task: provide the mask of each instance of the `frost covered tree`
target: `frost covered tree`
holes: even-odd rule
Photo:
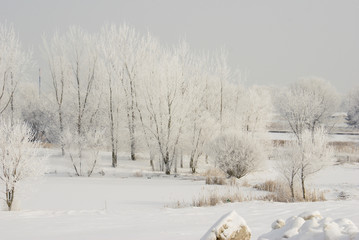
[[[149,134],[149,138],[152,146],[156,146],[157,151],[165,167],[165,173],[170,175],[172,165],[177,155],[179,145],[183,132],[186,120],[188,116],[190,105],[189,97],[188,80],[184,77],[186,69],[183,64],[183,52],[181,48],[167,49],[163,48],[152,55],[152,59],[146,65],[147,70],[142,79],[141,90],[143,98],[145,114],[150,121],[144,121],[145,128]]]
[[[288,182],[291,192],[292,200],[294,200],[294,186],[295,180],[297,177],[300,181],[302,193],[302,198],[306,200],[306,193],[305,182],[308,177],[320,170],[332,160],[333,151],[330,145],[329,147],[327,134],[323,128],[316,128],[313,133],[309,130],[304,130],[300,136],[300,140],[296,139],[292,141],[288,141],[278,153],[279,160],[278,163],[278,169]]]
[[[8,120],[0,120],[0,161],[1,169],[0,174],[1,188],[4,194],[4,200],[9,211],[12,210],[13,204],[16,194],[17,184],[22,180],[28,177],[38,174],[41,168],[39,168],[40,164],[39,158],[37,155],[39,144],[37,141],[32,141],[34,138],[34,133],[29,126],[23,123],[17,122],[12,123]]]
[[[236,123],[233,123],[239,125],[238,127],[244,131],[255,133],[261,133],[266,132],[267,126],[271,119],[273,111],[272,101],[269,92],[263,87],[257,86],[253,86],[253,87],[241,89],[237,94],[235,102],[235,107],[234,112]]]
[[[290,88],[285,90],[284,94],[279,99],[278,107],[281,114],[286,120],[294,134],[300,140],[301,133],[306,129],[310,130],[313,133],[317,127],[324,123],[328,122],[331,116],[335,111],[338,106],[339,102],[338,94],[332,85],[328,82],[322,79],[316,78],[307,78],[296,82],[290,86]]]
[[[144,65],[148,48],[152,46],[151,36],[143,37],[132,28],[126,25],[117,26],[107,26],[102,29],[100,41],[100,51],[105,69],[105,73],[107,80],[108,108],[110,119],[110,129],[113,164],[117,155],[117,148],[119,136],[119,122],[123,121],[124,115],[127,123],[131,159],[135,161],[138,143],[137,136],[138,128],[137,126],[138,122],[137,105],[138,107],[137,91],[138,79],[141,69]]]
[[[323,128],[318,128],[314,130],[314,133],[308,130],[303,132],[301,138],[301,143],[297,145],[301,150],[302,154],[300,164],[300,178],[302,190],[302,195],[303,199],[306,199],[306,193],[305,182],[308,176],[312,175],[320,170],[332,160],[333,154],[333,150],[329,145],[328,136],[326,132]]]
[[[245,132],[240,132],[236,134],[230,133],[225,133],[219,136],[214,142],[212,146],[212,154],[216,162],[218,167],[228,174],[229,176],[233,176],[239,178],[243,177],[252,172],[256,170],[259,165],[265,158],[265,156],[257,139],[255,139],[252,135]]]
[[[288,141],[281,147],[276,147],[276,153],[278,160],[277,164],[277,169],[284,178],[288,184],[291,194],[291,201],[294,202],[295,198],[295,183],[297,176],[300,171],[301,167],[301,161],[302,153],[300,148],[298,144],[297,138],[295,141]]]
[[[48,41],[44,36],[43,40],[44,50],[46,57],[51,78],[52,87],[53,91],[53,100],[56,104],[56,111],[58,118],[58,122],[59,134],[61,137],[64,133],[65,118],[64,114],[67,112],[64,109],[66,99],[65,98],[65,93],[69,88],[70,69],[68,64],[68,59],[66,59],[66,40],[62,35],[62,37],[57,33]],[[64,143],[60,142],[63,157],[65,154],[64,147]]]
[[[12,123],[14,120],[14,95],[19,81],[24,79],[31,64],[31,54],[23,50],[17,34],[16,34],[14,29],[12,25],[9,25],[0,23],[0,115],[10,106],[10,116]]]
[[[90,177],[93,173],[96,167],[99,160],[99,153],[102,146],[103,148],[104,133],[103,129],[96,128],[94,129],[89,129],[81,135],[71,132],[68,130],[64,132],[62,141],[68,154],[73,167],[75,171],[76,176],[86,176]],[[81,146],[81,155],[78,154],[79,148],[74,142]]]
[[[61,37],[56,35],[48,42],[44,42],[48,60],[50,71],[54,97],[56,104],[61,137],[61,144],[65,149],[71,150],[70,160],[74,163],[73,159],[77,158],[80,166],[82,162],[86,160],[82,153],[88,147],[86,141],[91,141],[88,135],[89,132],[101,131],[104,124],[102,119],[103,101],[103,85],[101,81],[102,71],[99,64],[98,41],[98,37],[85,32],[80,27],[70,27],[68,31]],[[75,168],[76,164],[73,164],[76,174],[81,175],[79,170]],[[78,149],[75,158],[74,154],[74,148]],[[64,141],[71,139],[71,144]],[[70,132],[71,137],[68,136]]]
[[[347,117],[346,119],[349,125],[355,127],[355,128],[359,128],[359,88],[357,88],[350,93],[348,99],[348,106],[349,108],[347,113]]]
[[[211,134],[215,133],[217,125],[219,125],[212,115],[214,113],[209,111],[206,91],[208,84],[207,80],[211,77],[210,64],[211,64],[207,57],[202,55],[196,54],[190,50],[189,46],[184,41],[181,44],[181,54],[180,52],[183,72],[183,76],[187,82],[187,97],[186,102],[190,102],[188,115],[183,130],[183,140],[181,146],[181,151],[188,152],[190,160],[189,165],[193,174],[196,171],[199,158],[204,152],[204,145],[211,138]]]
[[[80,136],[89,129],[95,126],[95,122],[100,106],[102,98],[102,84],[100,81],[100,73],[98,61],[97,41],[96,36],[88,34],[78,27],[71,27],[66,34],[67,52],[67,59],[71,72],[69,79],[71,86],[69,90],[72,95],[72,103],[71,104],[75,113],[74,119],[76,123],[76,130],[79,136]]]

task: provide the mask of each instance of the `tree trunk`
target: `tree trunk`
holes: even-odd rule
[[[174,159],[175,163],[174,171],[177,175],[177,157],[178,159],[177,153]]]
[[[181,156],[180,163],[180,167],[183,168],[183,150],[181,150]]]
[[[302,196],[304,200],[306,200],[306,196],[305,185],[305,178],[302,170],[301,174],[301,178],[302,190]]]
[[[7,186],[6,188],[6,203],[8,207],[9,212],[10,211],[12,210],[12,206],[14,198],[14,194],[15,190],[13,186],[10,190]]]
[[[293,203],[295,199],[294,188],[294,179],[292,179],[290,183],[291,196],[291,200]]]
[[[194,154],[191,154],[190,161],[190,166],[192,174],[196,173],[196,166],[194,165],[196,165],[194,161]]]
[[[152,169],[152,171],[155,171],[154,163],[153,160],[155,155],[154,154],[152,150],[150,150],[150,165]]]
[[[59,116],[60,132],[60,136],[64,135],[63,134],[63,123],[62,112],[60,108],[59,111]],[[66,155],[65,154],[65,145],[62,139],[61,140],[61,148],[62,156]]]
[[[166,175],[170,175],[171,171],[170,161],[169,157],[169,153],[167,152],[163,160],[163,162],[165,166],[165,173]]]
[[[117,166],[117,152],[113,147],[112,149],[112,167],[116,168]]]
[[[192,170],[194,163],[194,158],[193,160],[194,157],[192,153],[191,153],[189,166]]]
[[[136,154],[135,156],[136,151],[136,147],[135,130],[135,118],[134,105],[132,105],[131,110],[131,116],[132,120],[131,122],[132,126],[130,128],[131,130],[130,134],[131,144],[131,160],[136,160]]]

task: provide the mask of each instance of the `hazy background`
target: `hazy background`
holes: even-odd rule
[[[55,30],[63,32],[71,25],[79,25],[91,32],[98,31],[103,24],[108,23],[121,24],[125,22],[143,33],[148,31],[165,43],[174,44],[184,37],[194,49],[210,51],[223,47],[228,49],[230,66],[247,73],[247,85],[264,84],[277,86],[286,85],[304,76],[318,76],[329,80],[337,89],[343,93],[359,85],[359,0],[301,0],[293,1],[285,0],[241,1],[185,0],[171,1],[149,0],[145,1],[133,0],[104,0],[100,1],[90,0],[85,1],[75,0],[27,0],[0,0],[0,21],[14,24],[24,45],[33,48],[35,58],[40,59],[39,46],[42,42],[41,37],[43,33],[52,35]],[[45,64],[39,60],[40,68],[46,68]]]

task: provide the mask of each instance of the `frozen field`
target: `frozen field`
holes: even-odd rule
[[[100,162],[99,169],[105,169],[105,176],[96,175],[90,178],[69,176],[72,170],[68,160],[60,158],[57,153],[51,150],[52,155],[47,162],[48,167],[46,175],[40,178],[29,180],[22,186],[19,197],[18,210],[12,212],[0,211],[0,227],[1,239],[34,239],[38,240],[53,239],[79,240],[144,239],[199,239],[208,229],[215,222],[225,213],[234,210],[246,220],[252,231],[252,239],[256,239],[260,235],[269,231],[272,222],[278,218],[286,219],[291,216],[300,214],[305,211],[318,210],[322,215],[334,218],[349,218],[359,227],[359,165],[351,164],[329,166],[311,178],[309,184],[311,188],[326,190],[326,196],[329,200],[325,202],[307,203],[279,203],[256,201],[249,202],[221,204],[214,207],[197,207],[172,208],[178,202],[190,204],[194,198],[211,191],[223,191],[228,186],[207,186],[199,176],[182,175],[177,177],[150,173],[147,160],[141,160],[134,162],[127,160],[123,157],[117,170],[110,168],[108,156],[103,157],[107,162]],[[251,185],[256,183],[275,178],[276,175],[269,161],[264,169],[245,178]],[[337,200],[337,196],[341,190],[351,195],[348,200]],[[254,189],[246,187],[238,187],[245,194],[253,194]]]

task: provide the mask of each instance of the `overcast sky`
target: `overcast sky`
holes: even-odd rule
[[[71,25],[79,25],[91,32],[98,31],[103,24],[108,23],[120,24],[125,22],[142,32],[148,31],[165,43],[171,44],[176,43],[184,37],[194,49],[210,51],[224,47],[228,49],[230,66],[247,72],[247,85],[262,84],[278,86],[287,85],[301,77],[318,76],[328,80],[340,91],[344,93],[359,84],[359,0],[285,0],[241,1],[183,0],[173,1],[145,0],[141,1],[131,0],[97,0],[58,0],[54,1],[46,0],[0,0],[0,22],[13,23],[25,47],[32,46],[36,58],[40,57],[39,48],[42,33],[51,34],[56,30],[63,32]]]

